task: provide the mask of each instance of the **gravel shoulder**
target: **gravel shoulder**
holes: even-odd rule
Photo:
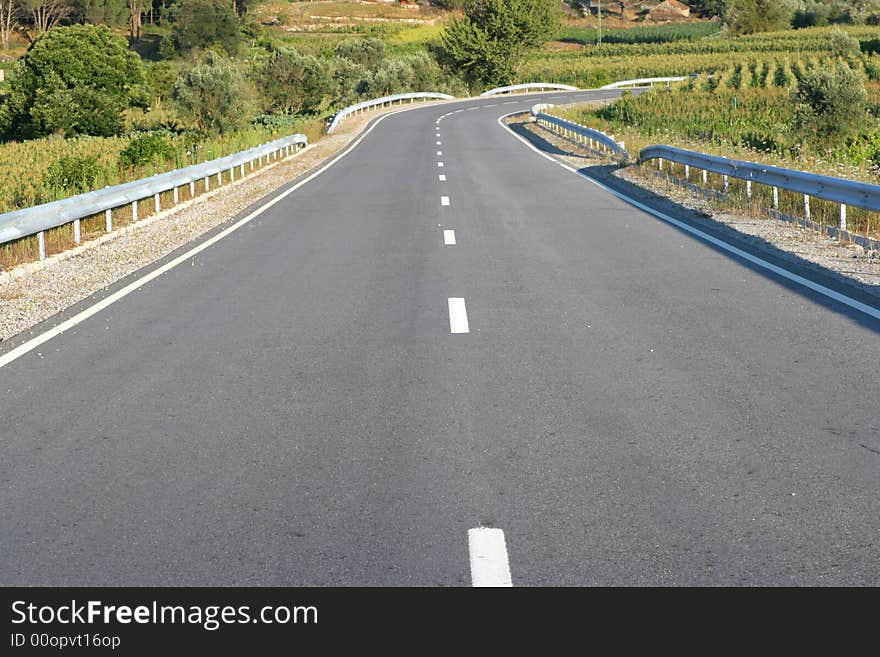
[[[511,128],[528,139],[536,146],[601,182],[665,213],[686,219],[689,223],[775,261],[805,269],[823,278],[820,282],[834,281],[847,292],[876,305],[880,300],[880,253],[864,249],[860,246],[840,242],[816,231],[785,221],[715,207],[705,196],[675,184],[663,176],[637,166],[619,167],[612,159],[588,151],[517,115],[507,120]]]
[[[215,228],[224,224],[277,189],[316,168],[348,146],[378,116],[402,110],[396,108],[348,118],[333,135],[327,135],[298,154],[259,170],[246,177],[202,195],[171,210],[163,212],[38,263],[29,263],[0,274],[0,343],[20,334],[188,244]],[[425,102],[414,107],[425,107]]]

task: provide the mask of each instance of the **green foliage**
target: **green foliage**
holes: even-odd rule
[[[795,10],[792,0],[729,0],[724,17],[725,26],[732,34],[749,34],[783,29],[789,27]]]
[[[845,32],[839,29],[835,29],[830,38],[829,43],[829,48],[834,55],[840,57],[852,57],[857,56],[860,52],[860,43],[858,39],[849,35]]]
[[[193,50],[220,47],[226,54],[233,55],[237,53],[242,41],[239,17],[228,0],[175,0],[168,13],[172,26],[171,36],[175,50],[179,53],[184,54]]]
[[[799,82],[792,96],[795,106],[795,123],[800,132],[806,136],[823,142],[847,136],[856,132],[866,123],[867,116],[866,111],[867,93],[861,77],[842,61],[832,68],[816,68],[806,73]]]
[[[247,120],[249,115],[248,104],[253,92],[249,89],[242,73],[228,60],[212,55],[180,76],[174,86],[174,97],[181,114],[192,122],[196,129],[203,133],[226,133],[242,126]]]
[[[47,188],[70,195],[83,193],[94,189],[98,180],[104,176],[105,172],[94,156],[64,156],[54,161],[48,168],[44,177],[44,184]]]
[[[348,39],[340,42],[336,47],[335,53],[337,57],[346,59],[353,63],[369,69],[374,68],[383,62],[387,57],[387,46],[382,40],[374,38],[368,38],[366,39]]]
[[[145,84],[144,68],[139,57],[128,50],[125,39],[115,35],[105,26],[76,25],[52,29],[37,38],[17,65],[10,83],[10,92],[0,109],[0,131],[5,139],[24,139],[59,133],[69,136],[78,134],[107,136],[119,133],[122,127],[122,113],[129,106],[146,106],[149,94]]]
[[[255,80],[264,100],[264,110],[269,113],[294,114],[315,112],[332,92],[333,83],[326,65],[322,60],[310,55],[302,55],[293,49],[276,49],[255,71]]]
[[[70,4],[72,12],[70,18],[77,22],[115,26],[124,24],[129,16],[129,12],[126,0],[73,0]]]
[[[512,80],[526,53],[544,43],[557,32],[560,18],[560,7],[551,0],[471,0],[467,5],[463,16],[453,18],[447,25],[442,38],[442,60],[455,70],[460,71],[469,82],[487,86],[505,84]]]
[[[642,44],[667,43],[679,41],[693,41],[717,34],[720,30],[720,25],[716,22],[697,22],[693,23],[673,23],[655,26],[644,26],[622,29],[602,30],[602,43],[607,44]],[[583,28],[565,27],[557,37],[559,41],[589,45],[596,44],[598,40],[598,30],[594,28]]]
[[[119,164],[124,168],[141,167],[149,163],[163,162],[172,155],[173,149],[170,143],[161,135],[153,134],[147,134],[133,138],[119,156]]]

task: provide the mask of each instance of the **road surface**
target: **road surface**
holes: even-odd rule
[[[589,93],[480,99],[418,108],[381,119],[350,153],[241,228],[0,370],[0,585],[471,585],[469,529],[501,528],[513,585],[880,585],[880,322],[751,265],[632,206],[540,156],[498,123],[498,117],[550,98],[564,102]],[[61,318],[141,277],[142,271]],[[0,356],[32,337],[4,342]]]

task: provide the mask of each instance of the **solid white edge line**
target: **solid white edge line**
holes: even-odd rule
[[[469,333],[469,326],[464,298],[448,298],[448,306],[450,326],[451,333],[456,334]]]
[[[866,304],[824,286],[760,258],[670,216],[625,195],[584,174],[538,149],[503,123],[503,119],[521,112],[513,112],[499,117],[498,124],[533,151],[552,162],[590,182],[627,203],[636,207],[707,242],[719,247],[777,275],[841,303],[876,319],[880,319],[880,309]]]
[[[441,206],[448,206],[450,205],[450,201],[448,196],[441,196]]]
[[[444,229],[443,231],[444,241],[444,245],[456,245],[455,231],[451,229]]]
[[[468,538],[471,574],[472,583],[473,587],[513,587],[504,532],[497,528],[479,527],[468,530]]]
[[[358,146],[382,121],[395,114],[413,109],[426,109],[408,107],[378,117],[362,134],[343,151],[305,178],[288,189],[280,193],[246,216],[228,227],[213,237],[201,243],[165,264],[153,270],[105,298],[50,329],[0,356],[0,369],[53,338],[67,331],[170,270],[208,248],[239,229],[327,170]]]

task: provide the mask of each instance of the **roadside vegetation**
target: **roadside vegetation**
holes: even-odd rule
[[[807,168],[848,167],[862,176],[875,175],[880,55],[880,0],[807,0],[795,3],[754,0],[694,0],[691,21],[652,24],[638,3],[629,0],[615,17],[617,3],[607,3],[601,46],[595,14],[573,0],[420,0],[400,4],[379,2],[246,0],[0,0],[0,65],[6,77],[0,85],[0,212],[33,205],[235,152],[285,134],[304,132],[313,140],[320,136],[329,117],[340,108],[366,98],[407,91],[436,90],[458,95],[475,94],[491,86],[532,81],[548,81],[593,87],[626,78],[697,74],[687,85],[623,101],[615,107],[588,114],[589,120],[632,138],[700,144],[713,151],[740,152],[744,149]],[[844,68],[857,78],[865,96],[842,101],[852,110],[846,134],[807,109],[822,102],[817,93],[795,92],[801,79],[829,66],[840,79]],[[819,80],[816,89],[834,83]]]

